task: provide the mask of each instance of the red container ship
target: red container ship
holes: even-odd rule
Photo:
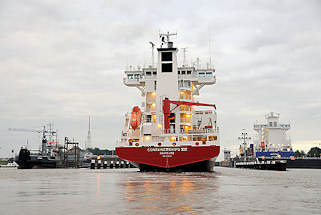
[[[184,61],[182,66],[178,66],[177,59],[178,49],[174,47],[170,39],[173,34],[168,33],[166,34],[160,34],[161,42],[161,46],[157,49],[158,55],[157,65],[155,67],[153,58],[152,65],[146,68],[129,69],[125,71],[124,84],[130,87],[135,87],[139,89],[144,100],[141,107],[135,106],[132,110],[131,114],[126,114],[124,127],[122,131],[121,138],[116,148],[117,155],[121,158],[130,161],[142,171],[212,171],[214,166],[215,161],[220,152],[219,139],[219,130],[217,126],[216,106],[212,104],[200,103],[196,100],[199,95],[200,89],[207,85],[216,84],[215,70],[208,63],[206,68],[200,68],[198,60],[196,65],[189,66],[185,64],[185,50],[184,53]],[[154,44],[150,42],[152,46],[152,54],[154,57]],[[204,111],[204,107],[210,108]]]

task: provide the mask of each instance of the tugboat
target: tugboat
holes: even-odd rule
[[[57,140],[57,132],[50,127],[48,130],[44,125],[43,130],[36,131],[39,133],[42,133],[42,141],[41,150],[30,150],[25,147],[21,147],[19,155],[15,157],[15,162],[19,165],[18,168],[20,169],[43,168],[57,168],[58,163],[61,161],[61,151],[59,150],[59,146]]]
[[[285,171],[287,167],[287,163],[289,159],[293,158],[294,154],[292,150],[291,141],[287,138],[286,133],[290,128],[290,124],[283,124],[279,123],[279,114],[277,113],[271,112],[265,115],[266,123],[258,124],[254,124],[254,130],[258,133],[257,137],[254,141],[254,144],[247,145],[246,140],[251,139],[247,137],[247,133],[242,133],[242,137],[238,138],[243,140],[243,145],[240,146],[240,153],[241,159],[238,159],[235,163],[236,167],[249,168],[263,169],[272,170],[278,170]]]
[[[256,149],[252,143],[248,145],[247,141],[252,139],[251,138],[250,136],[249,138],[247,132],[243,131],[238,139],[242,140],[242,144],[240,146],[240,156],[234,159],[236,168],[247,168],[265,170],[274,170],[285,171],[286,169],[286,160],[282,159],[276,160],[267,159],[266,160],[264,156],[261,157],[257,156],[255,151]]]
[[[184,64],[178,67],[177,58],[178,48],[174,47],[170,37],[177,34],[165,33],[167,34],[160,34],[161,44],[157,50],[158,55],[156,68],[154,65],[154,60],[152,60],[152,65],[146,68],[131,69],[126,71],[123,81],[126,86],[138,88],[144,100],[141,107],[137,106],[133,107],[131,114],[126,114],[125,119],[125,124],[121,134],[121,138],[116,148],[116,153],[121,159],[128,160],[142,171],[212,171],[214,166],[215,161],[220,152],[219,135],[219,130],[217,123],[216,106],[213,104],[199,103],[196,99],[200,92],[200,89],[207,85],[211,85],[216,83],[215,71],[209,63],[207,68],[202,68],[198,65],[187,66],[184,59]],[[150,42],[154,52],[154,43]],[[203,107],[208,107],[208,110],[202,110]]]

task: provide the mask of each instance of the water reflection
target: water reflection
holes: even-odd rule
[[[128,210],[132,209],[137,214],[150,214],[163,212],[165,214],[182,214],[180,213],[197,214],[205,209],[200,206],[199,202],[202,201],[209,196],[207,191],[216,192],[218,188],[215,173],[199,173],[195,174],[191,173],[144,173],[138,173],[128,178],[122,183],[120,183],[121,187],[124,188],[124,195],[123,199],[129,204],[125,204],[128,208]]]
[[[97,188],[96,191],[97,189],[96,194],[97,195],[101,194],[100,193],[100,175],[97,175],[97,186],[96,186]]]
[[[43,169],[23,171],[0,168],[0,214],[13,215],[21,213],[36,215],[42,215],[44,210],[46,215],[67,214],[85,215],[90,214],[164,214],[254,214],[264,215],[272,211],[282,213],[281,208],[286,209],[287,214],[320,214],[321,190],[321,171],[316,170],[293,169],[283,172],[250,170],[229,168],[216,168],[215,173],[141,173],[134,169],[103,169],[94,171],[90,169],[55,169],[47,170]],[[265,201],[256,201],[257,197],[262,198],[262,194]]]

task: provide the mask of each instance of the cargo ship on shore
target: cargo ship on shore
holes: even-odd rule
[[[157,51],[158,54],[156,67],[152,59],[152,65],[146,68],[129,69],[125,71],[124,84],[129,87],[136,87],[140,92],[144,101],[140,107],[138,106],[133,107],[131,114],[126,114],[125,119],[125,124],[121,134],[121,138],[116,148],[116,153],[120,158],[131,162],[142,171],[212,171],[214,166],[215,161],[220,152],[219,135],[219,130],[217,124],[216,106],[213,104],[201,103],[197,101],[201,88],[207,85],[211,85],[216,83],[215,71],[209,63],[207,68],[202,68],[198,65],[187,66],[184,61],[183,66],[178,65],[177,58],[178,48],[175,48],[170,38],[173,34],[168,33],[166,34],[160,34],[161,44]],[[153,49],[155,44],[151,43]],[[204,111],[204,107],[209,108]]]

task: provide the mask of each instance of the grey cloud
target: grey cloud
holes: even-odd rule
[[[88,115],[93,115],[93,135],[94,145],[100,147],[112,147],[119,135],[123,122],[123,115],[133,106],[141,103],[140,93],[135,89],[125,87],[122,83],[123,71],[127,65],[148,65],[150,61],[150,48],[147,41],[158,42],[158,31],[178,31],[176,42],[178,48],[188,47],[187,56],[189,63],[199,57],[203,66],[209,60],[209,38],[211,37],[213,62],[217,71],[217,85],[203,88],[199,100],[217,104],[219,121],[222,134],[222,146],[236,149],[237,137],[242,128],[246,128],[253,133],[251,126],[257,120],[263,120],[264,114],[270,111],[281,112],[281,120],[291,121],[293,128],[289,131],[294,141],[321,140],[318,126],[321,122],[320,107],[320,53],[321,44],[320,1],[207,1],[190,2],[182,1],[86,1],[0,1],[0,71],[1,75],[0,84],[0,157],[9,155],[12,148],[17,149],[29,139],[31,147],[38,147],[40,138],[33,134],[8,132],[8,127],[40,128],[44,123],[53,122],[59,130],[61,137],[70,136],[77,138],[83,143],[86,137]]]

